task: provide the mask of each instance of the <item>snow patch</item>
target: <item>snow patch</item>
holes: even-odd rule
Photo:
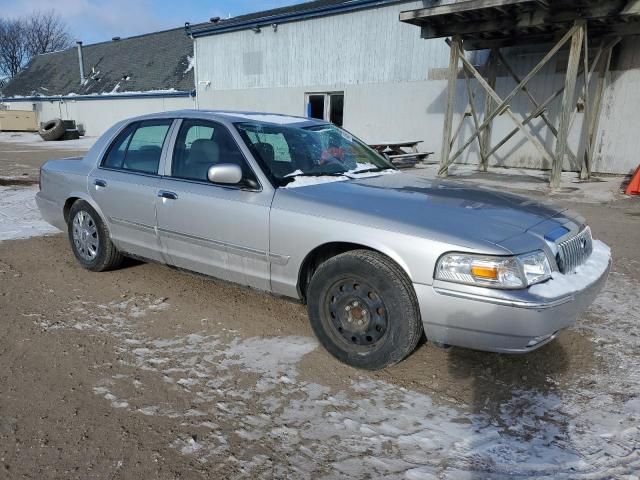
[[[568,295],[575,292],[583,290],[591,285],[599,279],[606,271],[609,267],[611,259],[611,250],[606,244],[598,240],[593,240],[593,252],[587,261],[578,267],[574,273],[567,274],[563,274],[559,272],[554,272],[551,279],[546,282],[532,286],[529,290],[532,294],[545,298],[557,298]]]
[[[184,71],[184,74],[186,74],[195,68],[195,57],[193,56],[187,56],[187,59],[188,63],[187,67]]]
[[[49,235],[61,232],[43,220],[35,202],[35,196],[38,191],[37,187],[23,187],[17,188],[0,186],[0,241],[5,240],[24,239],[36,236]]]
[[[294,180],[281,188],[289,189],[298,188],[307,186],[323,184],[349,180],[349,178],[344,176],[325,176],[303,176],[295,177]]]
[[[54,141],[44,141],[37,133],[29,132],[0,132],[0,143],[5,143],[20,144],[25,146],[29,146],[59,150],[89,150],[97,140],[97,137],[82,137],[76,140]]]
[[[143,329],[152,322],[138,321],[137,310],[153,316],[157,300],[147,295],[100,306],[77,301],[69,311],[56,316],[69,327],[79,315],[97,331],[107,333],[119,340],[116,347],[125,366],[146,371],[168,389],[189,387],[187,403],[165,403],[161,395],[156,405],[117,407],[131,402],[117,392],[131,392],[132,377],[112,378],[97,385],[95,392],[110,401],[114,408],[125,408],[132,413],[176,419],[184,428],[207,427],[205,436],[180,435],[169,444],[179,452],[197,460],[236,468],[249,478],[268,476],[283,478],[295,477],[302,472],[314,472],[320,477],[362,478],[366,476],[409,479],[454,478],[609,478],[636,473],[640,468],[640,431],[638,423],[640,389],[637,356],[640,334],[640,319],[636,310],[637,284],[622,275],[615,274],[583,323],[594,335],[596,354],[604,356],[604,371],[586,374],[561,392],[544,393],[531,389],[513,389],[493,413],[471,413],[463,406],[455,407],[439,404],[428,395],[382,381],[364,373],[354,375],[346,385],[331,387],[300,378],[297,363],[317,347],[315,339],[304,337],[239,338],[221,330],[210,336],[203,332],[166,339],[147,336]],[[229,426],[242,440],[231,448],[224,436],[229,434]],[[256,447],[277,453],[277,459],[256,454]],[[138,403],[144,390],[137,389],[135,398]],[[159,363],[152,360],[160,358],[168,361]]]

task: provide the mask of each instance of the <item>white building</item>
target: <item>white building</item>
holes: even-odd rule
[[[446,77],[450,51],[443,40],[424,40],[420,38],[420,28],[399,22],[399,12],[425,7],[437,3],[430,1],[384,0],[318,0],[293,6],[244,16],[192,28],[196,61],[196,101],[199,108],[270,111],[298,115],[319,116],[339,123],[369,143],[422,140],[421,150],[440,152],[447,82]],[[637,167],[639,161],[632,126],[640,119],[636,106],[640,104],[639,41],[628,38],[619,46],[600,124],[598,148],[594,163],[594,172],[628,173]],[[545,167],[538,152],[518,134],[500,150],[493,163],[536,168]],[[558,62],[551,62],[530,86],[531,91],[542,99],[564,84],[564,72],[558,69],[566,63],[566,54],[560,51]],[[543,49],[519,48],[508,55],[517,71],[526,73],[538,61]],[[512,122],[503,115],[494,122],[494,137],[499,139],[514,128]],[[582,114],[576,114],[570,140],[575,146],[582,129]],[[516,85],[504,72],[498,77],[497,90],[508,91]],[[525,96],[514,99],[512,109],[525,113],[531,109]],[[463,112],[467,97],[464,82],[460,81],[458,87],[459,113]],[[469,54],[476,65],[484,64],[484,52]],[[555,137],[544,132],[541,139],[552,148]],[[559,102],[549,108],[548,116],[555,121]],[[477,162],[477,154],[472,150],[463,160]],[[479,90],[478,109],[482,109],[484,96]],[[542,121],[537,118],[532,124],[543,129]]]

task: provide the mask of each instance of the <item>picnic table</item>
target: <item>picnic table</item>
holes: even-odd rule
[[[402,167],[413,167],[415,164],[423,161],[435,152],[420,152],[418,149],[418,145],[424,141],[407,141],[405,142],[382,142],[371,144],[370,147],[387,157],[395,166]]]

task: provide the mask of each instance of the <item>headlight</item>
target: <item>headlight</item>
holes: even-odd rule
[[[524,288],[546,280],[551,277],[551,267],[546,255],[542,250],[514,257],[499,257],[457,253],[446,254],[439,259],[436,269],[436,279],[451,282],[505,289],[517,289]]]

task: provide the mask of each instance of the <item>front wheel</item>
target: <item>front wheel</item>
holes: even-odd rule
[[[122,262],[123,258],[112,243],[106,226],[103,221],[93,207],[85,201],[79,200],[74,203],[70,210],[68,220],[68,236],[73,251],[76,258],[83,267],[89,270],[98,272],[116,269]]]
[[[414,350],[423,332],[417,300],[411,283],[402,269],[387,257],[374,251],[358,250],[345,253],[332,258],[321,265],[312,277],[307,294],[308,311],[312,327],[321,344],[337,359],[354,367],[371,370],[381,369],[401,361]]]

